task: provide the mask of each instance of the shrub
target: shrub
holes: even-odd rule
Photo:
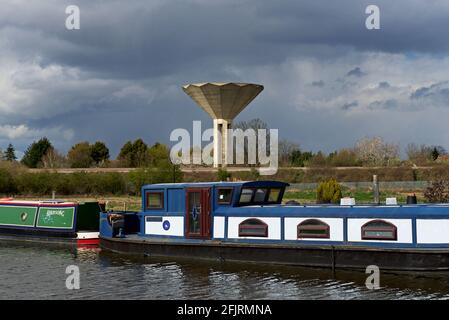
[[[178,182],[182,181],[183,175],[178,165],[174,165],[170,163],[162,163],[156,168],[140,168],[134,171],[132,171],[128,174],[128,178],[131,188],[130,192],[134,194],[139,194],[142,186],[146,184],[163,183]]]
[[[341,187],[335,179],[331,179],[327,181],[325,181],[320,183],[317,189],[317,203],[338,203],[340,200],[342,196]]]
[[[432,182],[430,186],[427,187],[424,193],[424,196],[427,202],[436,203],[445,203],[449,202],[449,185],[448,181],[441,180],[437,180],[437,181]]]
[[[0,193],[9,194],[17,192],[16,188],[12,174],[6,169],[2,168],[0,168]]]
[[[222,169],[220,168],[217,173],[218,182],[219,181],[227,181],[231,176],[231,175],[226,169]]]

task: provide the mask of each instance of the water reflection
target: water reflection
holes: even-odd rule
[[[364,285],[367,275],[359,271],[338,270],[334,275],[331,270],[241,263],[232,263],[206,262],[193,259],[162,259],[125,256],[98,250],[77,250],[56,247],[0,244],[0,299],[53,299],[57,298],[70,299],[251,299],[436,299],[449,298],[449,284],[448,273],[381,273],[381,290],[368,290]],[[66,275],[65,268],[72,264],[79,266],[81,275],[81,290],[68,290],[65,286]]]

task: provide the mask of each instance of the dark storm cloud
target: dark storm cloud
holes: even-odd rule
[[[99,2],[83,0],[77,1],[82,14],[81,31],[69,32],[63,28],[65,7],[73,1],[63,0],[47,5],[34,4],[23,8],[16,8],[15,14],[3,18],[0,24],[11,29],[15,47],[26,55],[30,55],[30,46],[42,59],[42,64],[59,63],[78,67],[116,77],[141,78],[187,73],[196,77],[202,77],[200,69],[215,70],[217,65],[231,64],[250,65],[279,62],[298,53],[323,54],[311,49],[306,45],[351,46],[357,49],[396,52],[405,50],[416,51],[441,52],[448,49],[449,42],[442,31],[449,27],[449,8],[434,10],[424,16],[420,13],[429,6],[423,1],[376,1],[381,11],[381,30],[369,32],[365,27],[365,8],[371,1],[342,0],[338,1],[238,1],[201,1],[183,0],[149,1],[137,0],[124,2],[120,1]]]
[[[435,96],[440,96],[444,97],[449,98],[449,94],[448,81],[443,81],[445,82],[441,82],[433,84],[427,87],[422,87],[417,89],[411,94],[410,98],[413,99],[417,99]]]
[[[348,110],[350,109],[358,106],[358,102],[356,101],[352,101],[354,102],[344,104],[341,108],[343,110]]]
[[[390,109],[394,109],[398,107],[398,102],[394,99],[389,99],[385,100],[377,100],[373,102],[368,105],[368,108],[372,110],[380,109],[384,109],[386,110]]]
[[[311,85],[315,87],[324,87],[325,84],[323,80],[321,80],[317,81],[312,82],[312,84]]]
[[[379,82],[378,87],[380,89],[386,89],[391,87],[389,83],[385,81],[381,82]]]
[[[349,72],[345,75],[349,77],[352,76],[357,77],[361,77],[365,75],[365,73],[359,68],[361,67],[357,67],[353,69],[349,71]]]

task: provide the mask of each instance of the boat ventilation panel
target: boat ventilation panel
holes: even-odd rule
[[[397,205],[397,198],[393,197],[391,198],[386,198],[386,205]]]
[[[344,197],[346,198],[341,198],[340,203],[340,205],[345,206],[351,206],[355,205],[355,198]]]

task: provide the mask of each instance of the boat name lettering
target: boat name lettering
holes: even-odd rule
[[[64,210],[47,210],[46,214],[48,215],[46,216],[53,216],[55,215],[60,216],[64,216]]]

